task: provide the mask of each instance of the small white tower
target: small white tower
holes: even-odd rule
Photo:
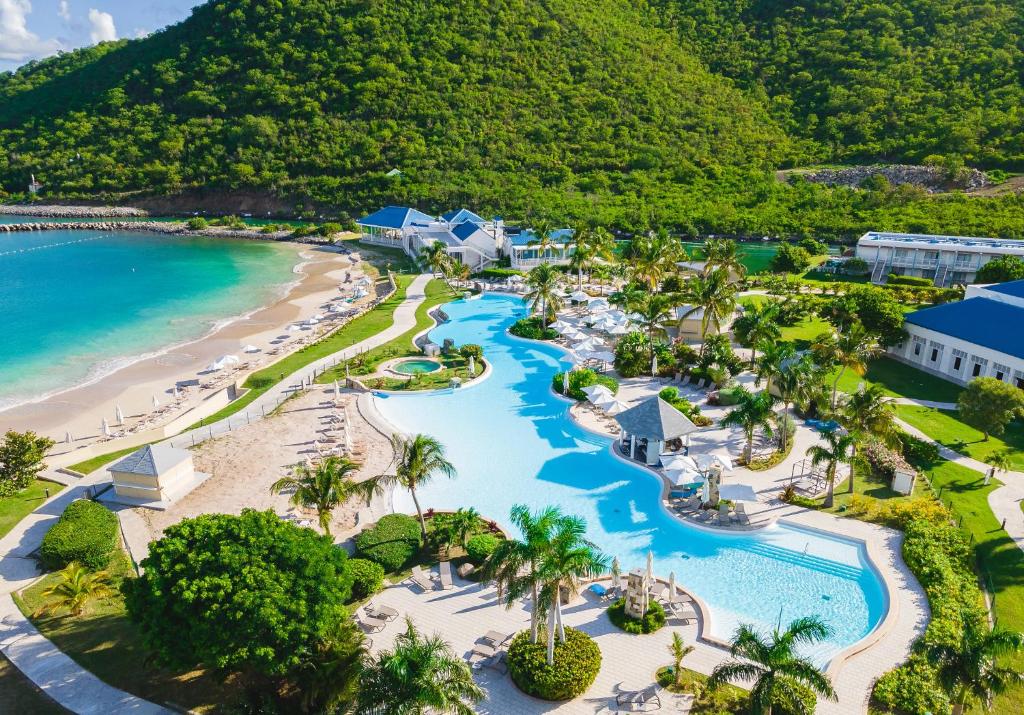
[[[36,195],[43,186],[35,180],[34,174],[30,174],[31,178],[28,189],[30,195]]]

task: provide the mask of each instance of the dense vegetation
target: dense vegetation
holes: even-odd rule
[[[42,541],[39,553],[42,563],[48,568],[54,570],[62,568],[73,562],[77,562],[91,569],[102,569],[107,566],[118,544],[119,528],[117,517],[103,505],[89,500],[80,499],[72,502],[67,506],[56,523],[47,532]]]
[[[612,0],[507,0],[435,2],[346,0],[216,0],[195,9],[190,19],[144,39],[107,44],[35,62],[0,78],[0,193],[20,194],[33,171],[51,195],[121,199],[191,191],[240,192],[320,211],[355,214],[388,203],[410,203],[432,211],[464,203],[486,212],[588,219],[627,231],[662,225],[690,234],[715,233],[850,236],[869,228],[1024,237],[1024,198],[928,197],[911,187],[876,186],[866,191],[777,182],[773,169],[826,159],[935,161],[954,169],[964,161],[987,168],[1024,166],[1017,107],[1021,100],[1018,19],[1007,0],[979,5],[945,0],[774,5],[663,0],[646,4]]]

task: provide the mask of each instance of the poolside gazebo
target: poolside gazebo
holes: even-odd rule
[[[659,464],[660,456],[666,442],[673,439],[683,438],[698,430],[697,426],[678,410],[656,395],[635,406],[618,414],[614,418],[620,427],[619,447],[633,459],[638,459],[638,450],[647,464],[653,466]]]

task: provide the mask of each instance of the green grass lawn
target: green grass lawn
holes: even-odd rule
[[[13,665],[9,661],[6,657],[0,655],[0,713],[21,713],[35,715],[55,715],[69,712],[45,695]]]
[[[1017,419],[1008,425],[1004,434],[1000,436],[990,436],[988,441],[984,441],[984,435],[979,431],[959,420],[957,412],[910,405],[897,405],[896,411],[899,418],[920,430],[936,441],[956,451],[986,463],[993,453],[1010,448],[1013,468],[1017,470],[1024,469],[1024,421]]]
[[[373,389],[380,389],[398,391],[414,391],[440,389],[449,387],[450,380],[455,377],[459,377],[465,382],[471,379],[469,372],[468,360],[459,355],[455,355],[441,360],[445,368],[434,372],[417,374],[411,378],[403,377],[387,377],[368,380]],[[483,372],[484,366],[478,361],[476,368],[477,377]]]
[[[811,315],[792,326],[781,326],[781,340],[794,343],[798,349],[805,349],[821,334],[830,332],[832,328],[828,322],[815,315]],[[740,304],[762,304],[773,297],[760,295],[745,296],[740,300]]]
[[[856,391],[861,381],[867,385],[876,384],[881,386],[887,395],[942,402],[956,402],[963,388],[960,386],[890,358],[882,357],[871,362],[865,374],[861,376],[850,370],[846,370],[839,382],[839,390],[848,393]]]
[[[34,480],[26,489],[19,493],[9,497],[0,498],[0,537],[5,535],[19,522],[26,516],[40,506],[46,499],[45,493],[48,489],[51,495],[61,491],[64,487],[57,483],[44,480]]]
[[[139,446],[130,447],[97,456],[69,466],[68,468],[84,475],[87,475],[99,468],[139,449],[144,445],[137,445]]]
[[[110,685],[157,703],[173,704],[180,709],[203,713],[222,710],[238,697],[238,690],[212,674],[200,671],[174,672],[147,664],[148,652],[136,627],[127,616],[122,598],[115,588],[115,595],[91,603],[84,613],[77,617],[57,616],[32,619],[37,628],[59,648],[82,666]],[[29,615],[45,602],[40,593],[58,577],[51,573],[27,589],[16,600],[23,613]],[[121,551],[109,568],[117,583],[133,574],[127,555]]]

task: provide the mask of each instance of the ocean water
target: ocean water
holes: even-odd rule
[[[624,571],[645,566],[648,551],[653,552],[655,572],[664,578],[674,571],[678,582],[701,597],[712,611],[712,632],[727,639],[742,622],[766,629],[804,615],[818,615],[835,630],[832,638],[803,650],[821,664],[868,634],[886,614],[887,598],[876,571],[870,566],[862,543],[782,524],[752,532],[723,533],[685,524],[669,515],[660,504],[661,482],[651,471],[615,457],[610,449],[611,440],[585,431],[567,416],[569,403],[550,391],[552,374],[564,367],[565,354],[559,347],[511,337],[504,330],[527,311],[518,297],[491,295],[445,305],[451,321],[435,328],[430,335],[437,344],[450,337],[458,345],[469,342],[481,344],[494,373],[478,385],[433,393],[376,395],[374,399],[381,414],[405,433],[428,433],[440,439],[458,472],[454,479],[437,477],[417,491],[423,508],[450,509],[470,506],[507,527],[509,510],[516,503],[535,509],[553,504],[588,521],[588,536],[609,556],[617,556]],[[395,509],[409,513],[414,507],[406,491],[395,494]]]
[[[246,313],[275,299],[296,276],[293,270],[298,261],[293,250],[267,242],[164,236],[144,232],[55,231],[0,234],[0,409],[86,382],[140,357],[203,336],[221,321]],[[25,219],[3,216],[0,222],[14,223]]]

